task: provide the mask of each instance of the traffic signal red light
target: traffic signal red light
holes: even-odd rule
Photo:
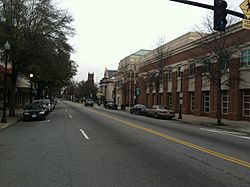
[[[225,31],[226,26],[227,22],[226,18],[227,14],[226,6],[227,8],[227,2],[223,0],[214,0],[214,30],[221,31]]]

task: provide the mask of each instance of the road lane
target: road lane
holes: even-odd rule
[[[146,117],[142,116],[133,115],[123,112],[123,113],[115,111],[108,111],[103,109],[99,109],[96,111],[101,111],[110,115],[114,114],[114,115],[119,117],[119,119],[125,120],[129,122],[137,124],[146,128],[152,129],[158,132],[165,134],[169,134],[174,136],[174,137],[188,141],[192,143],[196,143],[200,146],[204,146],[204,147],[213,149],[219,152],[223,150],[225,154],[240,158],[249,162],[250,162],[250,156],[249,158],[250,150],[249,135],[246,136],[245,140],[236,136],[228,136],[228,134],[216,134],[200,129],[205,127],[204,126],[194,125],[188,124],[173,120],[160,120]]]
[[[92,110],[95,113],[103,116],[114,120],[120,122],[124,124],[144,131],[155,135],[166,139],[186,146],[191,148],[196,149],[209,154],[238,164],[244,166],[248,168],[250,168],[250,162],[245,161],[229,156],[226,155],[215,151],[210,150],[204,147],[199,146],[195,144],[189,143],[189,142],[178,139],[172,136],[169,136],[165,134],[159,132],[152,129],[146,128],[142,126],[138,125],[134,123],[129,122],[116,117],[112,116],[99,112]],[[223,134],[222,132],[221,134],[232,135],[239,138],[242,138],[242,136],[238,136],[231,134],[225,133],[225,130]],[[206,130],[210,132],[212,131],[210,130]],[[248,137],[245,138],[248,139]],[[205,129],[200,129],[203,130]],[[215,131],[218,132],[220,131]]]
[[[68,102],[59,102],[52,117],[48,117],[50,123],[40,122],[24,123],[22,122],[0,133],[0,144],[6,146],[0,146],[0,159],[6,162],[1,162],[0,171],[6,171],[0,175],[0,181],[3,186],[249,186],[249,170],[241,166],[208,155],[201,152],[165,139],[154,134],[143,131],[130,126],[125,125],[121,122],[98,114],[92,111],[93,110],[111,115],[131,123],[141,125],[145,128],[150,128],[160,133],[187,139],[184,140],[211,146],[218,144],[218,140],[210,142],[212,137],[203,139],[196,136],[197,128],[189,128],[185,134],[185,128],[178,132],[178,122],[174,121],[164,126],[162,121],[148,118],[142,118],[116,111],[102,110]],[[86,133],[90,140],[88,141],[84,139],[80,129]],[[244,158],[245,151],[236,154]],[[202,132],[203,134],[208,134],[208,132]],[[188,133],[193,130],[195,133]],[[226,144],[221,147],[228,147]],[[224,150],[226,153],[231,151]]]
[[[203,154],[195,152],[192,150],[184,148],[181,148],[185,151],[181,151],[181,154],[183,154],[193,159],[196,159],[196,161],[200,162],[207,165],[210,165],[219,171],[229,170],[233,173],[240,178],[242,177],[242,172],[243,174],[246,170],[249,175],[249,169],[243,168],[240,166],[235,166],[234,164],[225,162],[225,161],[212,157],[208,157],[207,154]],[[236,154],[241,156],[244,158],[248,158],[249,161],[249,150],[248,148],[247,151],[248,151],[245,155],[244,149],[242,153],[243,154],[240,153]],[[205,141],[203,140],[202,144],[203,145],[207,145],[205,144],[212,145],[208,147],[210,147],[215,145],[215,143],[214,141],[208,143],[206,138]],[[196,136],[192,137],[196,140],[198,139],[197,144],[198,143],[201,142],[202,137],[198,137],[198,138]],[[249,180],[249,176],[247,175],[243,175],[243,178],[247,179],[248,182]],[[229,178],[225,177],[224,177],[223,181],[224,180],[232,181]],[[221,146],[226,148],[230,147],[230,141],[229,144],[227,146],[223,145]],[[234,152],[230,150],[228,150],[230,151],[225,150],[226,154],[228,152]],[[116,111],[114,112],[112,111],[113,114],[108,114],[111,115],[118,113]],[[114,123],[114,125],[119,126],[119,124],[118,123]],[[87,109],[87,110],[91,109],[92,111],[92,108],[86,108],[83,110]],[[217,145],[214,147],[219,147],[222,145]],[[154,139],[156,138],[154,137],[153,139],[151,136],[151,140]],[[114,121],[114,119],[111,119],[111,121]],[[225,142],[222,142],[222,144],[225,144]],[[224,150],[220,150],[219,148],[219,150],[224,152]],[[94,118],[99,118],[95,115],[96,117]],[[218,141],[215,141],[217,142],[216,144],[218,144]],[[249,144],[248,143],[248,147],[249,149]],[[130,121],[129,119],[126,120]],[[140,136],[136,135],[137,136],[139,137]],[[208,139],[213,139],[211,138],[210,138]],[[207,142],[205,143],[203,143],[203,142]],[[174,145],[175,147],[177,146],[175,145]],[[239,146],[240,145],[236,146],[239,147]],[[179,149],[178,152],[180,152]],[[213,176],[213,175],[214,174],[210,175]],[[164,145],[165,147],[165,142]],[[226,169],[225,167],[226,165]]]

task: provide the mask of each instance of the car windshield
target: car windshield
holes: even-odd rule
[[[34,103],[27,106],[23,108],[26,110],[38,110],[42,109],[42,105],[38,103]]]

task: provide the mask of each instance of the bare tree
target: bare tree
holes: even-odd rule
[[[232,32],[233,24],[235,23],[235,19],[231,17],[228,18],[228,23],[229,27],[227,28],[227,32],[217,32],[213,30],[212,16],[208,16],[204,21],[203,26],[199,28],[199,33],[201,34],[201,38],[198,42],[198,46],[202,47],[202,56],[200,50],[200,54],[196,54],[197,58],[193,59],[196,63],[200,63],[202,66],[202,75],[207,79],[210,86],[214,86],[216,88],[217,98],[217,109],[216,113],[217,119],[217,125],[222,125],[221,118],[221,108],[222,100],[221,102],[222,86],[225,85],[229,86],[239,77],[230,76],[230,69],[234,68],[234,63],[233,59],[236,54],[242,46],[244,36],[236,37],[237,35]]]
[[[152,66],[152,71],[148,71],[146,74],[146,78],[149,86],[155,90],[156,98],[156,104],[161,104],[159,98],[159,94],[161,86],[162,85],[163,85],[164,78],[164,74],[166,70],[165,67],[167,65],[168,59],[171,55],[170,43],[166,44],[165,43],[165,37],[159,37],[157,41],[155,43],[156,47],[153,51],[153,59],[150,59]]]
[[[120,64],[120,66],[118,70],[118,72],[121,77],[121,82],[120,82],[122,93],[124,93],[123,96],[125,101],[126,102],[122,104],[126,105],[127,103],[127,96],[128,96],[130,91],[129,87],[129,83],[128,83],[130,76],[129,65],[129,61],[127,56],[124,60],[124,64]]]

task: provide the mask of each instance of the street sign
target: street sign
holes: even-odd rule
[[[243,23],[242,27],[246,29],[250,29],[250,0],[245,0],[245,1],[241,3],[240,7],[244,14],[244,18],[242,22]]]
[[[135,96],[140,96],[140,88],[138,86],[135,91]]]

